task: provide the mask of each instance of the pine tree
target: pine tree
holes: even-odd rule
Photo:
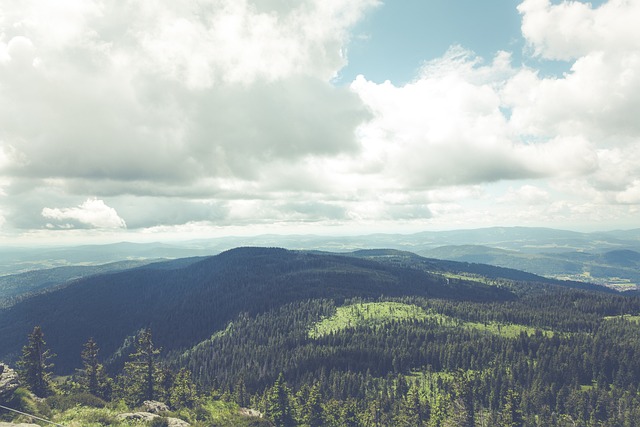
[[[182,368],[175,377],[170,393],[170,403],[173,408],[179,409],[185,407],[192,407],[197,398],[197,395],[195,387],[191,378],[191,373],[189,370]]]
[[[22,381],[34,394],[40,397],[45,397],[51,394],[53,391],[51,380],[51,369],[53,365],[48,363],[48,360],[55,356],[46,347],[43,333],[40,326],[35,326],[32,333],[28,335],[28,344],[23,347],[20,361],[18,362],[19,374]]]
[[[137,405],[146,400],[154,400],[157,396],[156,383],[159,369],[157,359],[160,350],[155,347],[152,340],[152,334],[150,329],[143,329],[138,335],[135,342],[135,352],[130,355],[131,361],[125,363],[124,374],[119,376],[119,386],[120,392],[129,405]]]
[[[249,405],[249,396],[247,392],[246,387],[244,380],[244,377],[240,377],[235,386],[233,392],[234,401],[241,407],[245,407]]]
[[[304,407],[304,423],[310,427],[322,427],[324,424],[324,417],[319,388],[319,384],[315,384],[310,390],[308,399]]]
[[[454,373],[453,384],[453,410],[452,416],[456,426],[463,427],[473,427],[475,424],[475,417],[473,397],[469,375],[463,371],[459,370]]]
[[[501,412],[501,426],[508,427],[521,427],[523,424],[523,419],[522,412],[520,408],[520,396],[518,392],[513,389],[509,389],[505,397],[505,403]]]
[[[360,421],[358,417],[359,412],[356,403],[354,399],[349,399],[343,403],[340,419],[342,426],[347,427],[360,427]]]
[[[92,337],[84,345],[81,353],[81,357],[83,365],[83,369],[79,373],[79,381],[84,390],[96,396],[107,399],[110,393],[110,388],[109,379],[106,375],[103,365],[99,362],[98,357],[99,349],[97,344]]]
[[[428,415],[421,402],[419,390],[416,384],[414,382],[409,389],[406,396],[401,403],[400,412],[398,416],[397,424],[400,425],[410,427],[416,427],[423,426],[424,422],[428,420]]]
[[[281,372],[274,385],[268,393],[267,397],[266,414],[274,423],[276,427],[287,427],[294,426],[295,422],[293,416],[293,412],[290,399],[290,392],[285,383],[283,374]]]

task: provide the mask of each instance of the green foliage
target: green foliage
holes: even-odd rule
[[[149,423],[149,427],[169,427],[169,422],[167,418],[161,417],[157,417],[159,418],[155,418]]]
[[[344,329],[362,326],[372,326],[386,322],[413,320],[424,320],[429,316],[422,308],[412,305],[388,301],[386,302],[377,302],[353,304],[346,306],[338,307],[335,314],[313,325],[309,332],[310,338],[319,338]]]
[[[77,393],[66,395],[61,394],[48,397],[46,400],[47,404],[53,409],[61,411],[67,410],[76,406],[82,406],[96,408],[103,408],[106,406],[107,402],[100,398],[90,393],[83,392],[81,393]]]
[[[21,359],[18,363],[19,370],[18,371],[22,382],[36,395],[40,397],[45,397],[53,393],[52,374],[51,370],[54,366],[47,361],[55,356],[47,348],[43,333],[40,326],[35,326],[32,332],[28,336],[28,343],[23,347]]]
[[[169,403],[175,414],[196,427],[257,425],[296,426],[414,426],[421,427],[468,426],[634,426],[640,418],[640,337],[637,320],[622,313],[640,313],[640,298],[558,288],[550,284],[533,284],[500,278],[482,279],[479,273],[442,272],[426,261],[396,258],[384,263],[365,260],[345,262],[343,257],[297,253],[279,252],[277,257],[265,250],[253,250],[250,261],[233,253],[224,255],[229,263],[215,264],[219,277],[231,278],[227,284],[212,281],[206,262],[192,278],[194,283],[208,282],[210,288],[223,288],[247,298],[244,306],[239,300],[234,308],[216,306],[222,314],[210,323],[194,320],[187,343],[199,334],[208,338],[187,350],[172,351],[162,359],[148,329],[137,336],[131,360],[125,364],[112,399],[125,399],[100,408],[90,395],[77,396],[77,389],[88,390],[93,381],[90,372],[98,372],[97,345],[85,343],[79,387],[70,382],[63,388],[70,396],[48,398],[40,409],[33,400],[32,409],[45,414],[49,405],[56,419],[71,425],[129,425],[116,419],[116,415],[150,397]],[[240,407],[259,408],[266,417],[252,416]],[[251,270],[257,266],[265,270],[265,282],[253,285],[262,276]],[[250,273],[228,260],[251,262]],[[167,325],[159,333],[166,340],[172,333]],[[262,292],[260,303],[251,292]],[[239,289],[224,288],[231,282]],[[473,298],[465,298],[468,289]]]
[[[142,329],[136,338],[135,345],[135,351],[130,355],[131,361],[125,363],[124,372],[118,377],[117,392],[116,394],[124,399],[131,406],[136,406],[147,400],[154,400],[159,392],[157,384],[160,373],[158,358],[160,351],[154,346],[151,329]]]
[[[319,384],[315,384],[311,389],[305,402],[301,402],[303,406],[302,418],[305,425],[309,427],[321,427],[325,425],[324,414],[324,410],[322,404],[322,397],[321,399]]]
[[[118,411],[110,408],[95,408],[84,406],[76,406],[59,413],[54,417],[54,421],[60,424],[70,426],[95,427],[111,426],[118,427],[132,427],[129,423],[124,421],[120,421],[117,416]]]
[[[170,401],[171,407],[178,409],[186,407],[191,408],[197,400],[197,394],[195,386],[192,381],[190,371],[185,369],[181,369],[176,376],[170,391]]]
[[[624,314],[625,315],[611,316],[605,316],[604,319],[607,320],[617,320],[622,319],[629,322],[637,324],[640,324],[640,315],[636,315]]]
[[[282,373],[281,373],[273,386],[267,393],[266,411],[265,415],[273,421],[276,427],[291,427],[295,425],[294,414],[291,400],[290,391],[285,382]]]
[[[179,260],[132,270],[83,278],[64,288],[20,302],[10,310],[0,310],[0,334],[3,338],[0,358],[19,351],[25,336],[33,326],[29,324],[29,319],[38,319],[45,330],[69,331],[48,337],[50,346],[57,352],[56,368],[57,374],[69,374],[80,366],[78,350],[91,335],[100,345],[102,354],[110,355],[116,352],[127,338],[144,326],[154,330],[154,342],[166,351],[182,351],[206,339],[243,313],[254,316],[287,304],[311,299],[328,298],[341,305],[343,300],[351,298],[374,300],[383,295],[392,297],[415,296],[472,300],[506,300],[514,297],[510,290],[457,280],[447,285],[443,278],[430,272],[421,263],[427,263],[432,270],[433,261],[419,260],[420,265],[411,268],[383,260],[362,259],[351,256],[293,251],[270,248],[239,248],[208,258],[185,264]]]
[[[34,398],[33,394],[27,389],[19,386],[14,392],[11,397],[2,403],[3,405],[20,411],[38,416],[44,416],[50,413],[50,409],[44,402],[40,402]],[[10,421],[16,417],[15,413],[0,408],[0,420]]]
[[[546,336],[551,336],[554,332],[524,325],[499,323],[500,322],[461,322],[457,319],[441,314],[426,311],[422,308],[414,305],[388,301],[384,302],[359,303],[338,307],[333,315],[323,319],[312,326],[309,331],[309,338],[320,338],[329,334],[338,332],[346,328],[367,327],[373,327],[391,322],[434,320],[443,325],[457,327],[461,326],[476,329],[483,332],[499,335],[509,338],[516,338],[522,333],[533,335],[539,330]]]
[[[83,369],[78,371],[78,381],[82,389],[92,394],[101,398],[108,399],[111,393],[112,385],[112,380],[107,376],[103,365],[99,362],[98,357],[99,349],[97,344],[92,337],[84,344],[81,354]]]

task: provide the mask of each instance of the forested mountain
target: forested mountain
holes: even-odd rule
[[[43,291],[49,290],[58,286],[62,286],[73,280],[93,275],[126,270],[153,262],[151,261],[133,260],[128,261],[122,261],[98,265],[80,265],[34,270],[22,273],[0,276],[0,307],[5,307],[12,304],[28,295]]]
[[[640,324],[640,298],[622,295],[600,287],[554,280],[519,271],[479,264],[431,259],[395,250],[366,250],[345,254],[250,247],[231,250],[216,256],[169,261],[81,279],[61,289],[31,297],[0,311],[0,360],[13,363],[20,356],[25,337],[39,325],[55,358],[55,373],[70,374],[85,364],[87,340],[92,337],[111,376],[135,367],[126,361],[144,354],[139,337],[154,335],[147,355],[158,353],[158,398],[172,399],[178,383],[184,388],[192,378],[202,396],[214,394],[260,410],[276,425],[376,426],[391,425],[422,426],[464,425],[529,426],[581,425],[596,426],[638,425],[640,418]],[[136,403],[133,371],[117,377],[111,391],[100,396]]]
[[[573,277],[605,284],[627,283],[633,285],[640,283],[640,252],[628,249],[619,249],[606,251],[599,253],[591,253],[582,251],[546,252],[534,253],[501,249],[478,245],[459,245],[457,246],[445,246],[424,251],[423,255],[436,258],[494,265],[507,268],[514,268],[549,277]]]
[[[38,324],[49,331],[51,344],[58,355],[56,366],[60,373],[72,371],[79,361],[78,349],[90,335],[100,340],[104,353],[113,353],[131,336],[145,326],[157,331],[157,343],[167,350],[190,346],[206,338],[240,313],[257,314],[296,300],[316,298],[331,298],[338,302],[352,297],[371,298],[413,295],[473,299],[508,299],[513,296],[509,291],[474,282],[456,279],[452,281],[420,269],[403,267],[377,261],[339,255],[289,251],[281,249],[241,248],[202,260],[194,258],[192,263],[179,260],[154,264],[122,272],[95,276],[79,280],[62,289],[33,297],[0,312],[0,335],[3,341],[1,358],[16,358],[26,333]]]

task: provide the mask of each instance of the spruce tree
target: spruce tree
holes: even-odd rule
[[[159,368],[157,360],[160,350],[153,345],[151,329],[143,329],[138,335],[135,342],[135,351],[130,355],[131,361],[125,363],[124,374],[119,376],[119,386],[120,392],[129,405],[138,405],[146,400],[154,400],[158,396],[156,384]]]
[[[46,347],[43,333],[40,326],[35,326],[32,333],[28,335],[28,344],[23,347],[22,351],[22,355],[18,363],[18,368],[19,375],[22,381],[36,396],[45,397],[52,394],[53,390],[51,380],[51,368],[54,366],[47,361],[55,356]]]
[[[234,387],[233,394],[234,401],[241,407],[245,407],[249,405],[249,396],[247,392],[244,377],[241,376]]]
[[[267,397],[266,412],[266,416],[270,418],[274,423],[276,427],[288,427],[296,425],[293,416],[293,411],[291,405],[290,392],[285,383],[283,374],[281,372],[274,385],[268,393]]]
[[[321,402],[322,401],[319,388],[319,384],[315,384],[310,390],[308,399],[303,408],[304,414],[304,423],[310,427],[321,427],[325,425],[324,420],[323,408]]]
[[[92,337],[84,344],[81,356],[83,368],[80,372],[79,382],[86,391],[96,396],[107,399],[109,396],[109,380],[105,373],[103,365],[98,360],[99,347]]]
[[[186,407],[193,407],[193,405],[196,401],[197,397],[196,389],[191,378],[191,373],[189,370],[182,368],[175,377],[170,393],[170,403],[173,408],[178,409]]]

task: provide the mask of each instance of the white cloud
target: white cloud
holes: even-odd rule
[[[500,202],[521,205],[519,204],[528,205],[535,205],[546,204],[550,199],[549,193],[545,190],[533,185],[524,185],[517,188],[510,188],[505,195],[498,199]]]
[[[344,55],[355,24],[379,3],[375,0],[216,0],[103,2],[88,0],[26,0],[2,5],[0,33],[0,208],[7,228],[26,230],[45,227],[124,228],[140,230],[215,228],[235,225],[373,223],[399,220],[404,224],[487,224],[491,221],[570,220],[572,214],[586,223],[618,215],[628,218],[638,200],[640,169],[640,33],[640,2],[611,0],[596,9],[585,3],[524,0],[520,6],[523,34],[537,60],[553,58],[571,62],[571,70],[561,77],[543,77],[537,70],[512,64],[510,53],[500,52],[486,60],[459,46],[423,64],[414,81],[404,85],[378,84],[361,75],[347,88],[330,83],[347,61]],[[70,206],[95,195],[76,208],[53,208],[49,206]]]
[[[87,200],[79,206],[70,208],[44,208],[41,213],[44,218],[60,221],[73,220],[94,228],[102,228],[111,229],[126,228],[125,221],[119,217],[116,210],[106,205],[103,200],[93,198]],[[72,224],[64,223],[61,228],[71,228]]]
[[[586,56],[594,52],[626,52],[637,49],[640,45],[640,28],[637,24],[640,13],[640,3],[634,0],[610,0],[595,10],[590,3],[575,1],[563,1],[559,4],[554,4],[549,0],[524,0],[517,8],[523,16],[522,23],[522,33],[537,55],[550,59],[571,60]]]
[[[328,155],[356,149],[352,130],[368,115],[357,98],[345,88],[335,88],[328,82],[347,61],[339,52],[349,40],[349,28],[377,2],[370,0],[330,2],[315,0],[279,4],[276,9],[262,5],[263,11],[249,1],[129,2],[120,5],[66,1],[58,12],[49,2],[35,0],[16,3],[0,29],[10,40],[5,57],[27,57],[18,68],[12,61],[0,61],[0,98],[11,102],[0,102],[0,121],[4,148],[10,146],[26,161],[5,166],[14,175],[93,180],[98,191],[105,180],[128,182],[190,182],[205,177],[229,176],[254,179],[262,166],[281,159],[295,160],[317,155]]]
[[[455,48],[439,60],[428,63],[417,80],[398,88],[387,81],[380,85],[359,76],[351,87],[373,111],[375,118],[361,127],[362,142],[368,155],[375,160],[383,159],[385,172],[399,179],[399,183],[431,187],[444,185],[471,184],[507,180],[589,173],[596,168],[596,156],[589,142],[578,136],[551,138],[532,143],[526,140],[526,134],[515,133],[513,123],[502,112],[504,93],[529,106],[519,93],[515,95],[505,87],[505,77],[519,78],[504,53],[498,54],[492,63],[484,66],[471,53]]]

